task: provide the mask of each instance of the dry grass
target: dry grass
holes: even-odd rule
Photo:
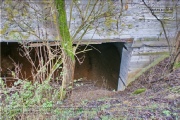
[[[70,100],[74,102],[78,102],[86,100],[95,100],[103,98],[107,98],[111,96],[114,92],[110,91],[105,88],[106,85],[101,87],[100,89],[100,87],[95,84],[97,83],[93,83],[89,81],[84,81],[82,82],[76,83],[74,89],[70,98]],[[106,84],[105,82],[104,84]]]

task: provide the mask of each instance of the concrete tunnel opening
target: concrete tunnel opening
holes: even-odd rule
[[[19,52],[20,44],[16,42],[1,42],[0,45],[1,46],[0,53],[0,76],[4,81],[7,86],[10,87],[14,84],[14,82],[18,80],[19,79],[14,78],[12,74],[12,72],[18,71],[19,72],[18,77],[21,79],[27,79],[29,80],[30,75],[31,77],[31,72],[30,67],[31,69],[31,64],[29,62],[26,58],[21,56]],[[18,64],[19,69],[18,67],[17,69],[15,64]]]
[[[80,62],[76,61],[75,74],[75,79],[84,78],[88,79],[86,80],[94,81],[95,84],[100,87],[105,87],[111,89],[117,89],[119,72],[120,65],[120,61],[121,61],[119,52],[117,48],[114,44],[115,43],[103,43],[101,44],[93,44],[87,47],[86,49],[92,49],[88,51],[89,52],[79,54],[78,57],[84,59],[83,63],[78,63]],[[79,49],[81,51],[87,46],[80,46]]]
[[[119,84],[124,85],[125,82],[121,83],[120,82],[120,76],[122,65],[121,65],[123,49],[124,42],[116,42],[112,43],[92,44],[88,45],[80,45],[78,49],[78,51],[82,51],[86,46],[87,48],[85,49],[91,49],[91,50],[84,52],[79,53],[77,56],[81,62],[80,64],[76,58],[75,73],[74,77],[77,81],[77,79],[84,78],[89,81],[94,83],[99,87],[103,87],[107,88],[111,90],[119,90]],[[18,49],[19,49],[20,45],[19,43],[15,42],[11,42],[9,43],[5,42],[1,42],[1,77],[12,77],[10,71],[15,69],[14,64],[13,66],[13,61],[21,65],[22,71],[21,71],[24,77],[25,75],[26,79],[30,80],[31,72],[30,67],[31,69],[31,64],[29,63],[25,57],[20,56]],[[8,82],[7,84],[11,86],[14,82]]]

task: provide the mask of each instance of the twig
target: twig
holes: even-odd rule
[[[173,51],[170,49],[171,45],[170,47],[170,42],[166,32],[164,24],[157,16],[154,12],[151,7],[148,6],[144,0],[142,0],[142,1],[146,7],[150,10],[151,14],[159,21],[162,27],[165,37],[169,47],[168,48],[170,53]]]

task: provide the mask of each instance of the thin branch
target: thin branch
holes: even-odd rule
[[[160,20],[154,12],[152,8],[146,4],[147,3],[143,0],[142,1],[146,7],[150,10],[151,14],[159,21],[162,27],[165,37],[166,40],[169,47],[168,48],[171,55],[172,50],[169,48],[171,47],[170,42],[165,29],[164,22],[163,24],[162,20]]]

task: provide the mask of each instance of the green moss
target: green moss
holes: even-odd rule
[[[167,8],[163,11],[167,14],[172,14],[173,13],[173,9],[169,9]]]
[[[131,25],[130,23],[128,26],[128,29],[132,29],[133,27],[132,23]]]
[[[145,92],[147,90],[144,88],[140,88],[142,89],[138,89],[133,92],[133,94],[139,94]]]
[[[173,68],[175,69],[180,68],[180,62],[176,62],[178,63],[175,63]]]
[[[65,4],[65,0],[55,0],[56,7],[59,14],[58,16],[58,20],[60,33],[62,39],[61,44],[63,48],[69,56],[73,59],[74,59],[73,50],[73,45],[72,47],[73,43],[70,35],[69,29],[67,23],[66,13]]]
[[[6,22],[3,28],[3,29],[0,30],[0,34],[2,35],[6,33],[9,27],[9,24],[7,23]]]

